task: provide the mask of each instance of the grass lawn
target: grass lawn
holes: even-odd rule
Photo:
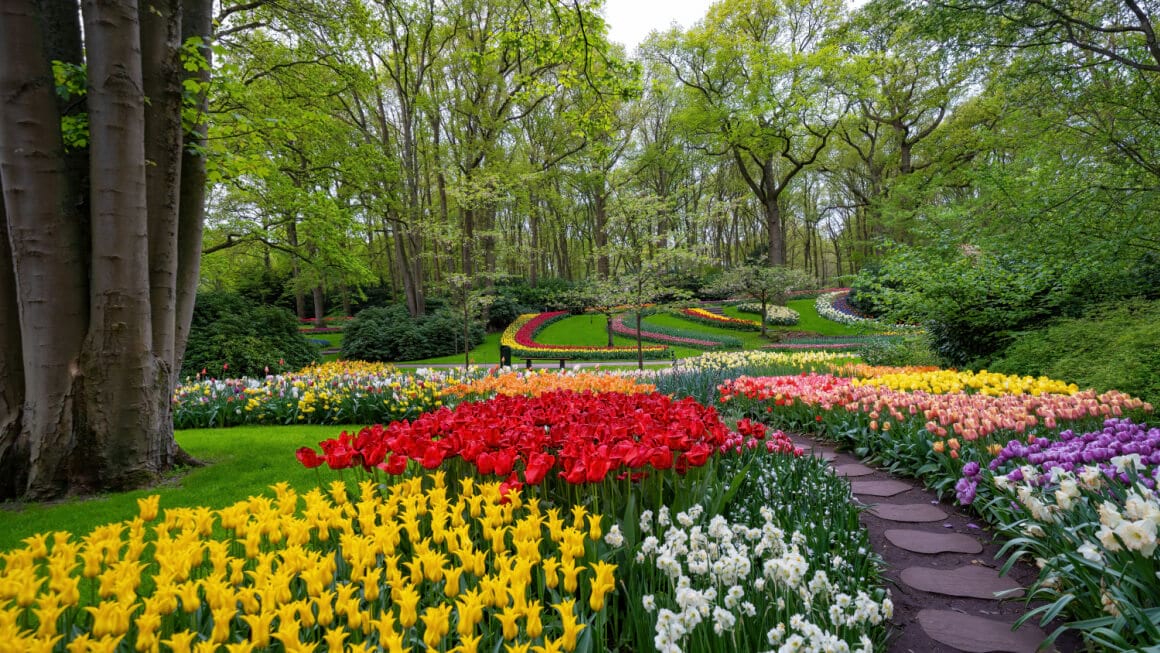
[[[705,334],[709,336],[720,336],[736,338],[741,341],[743,349],[759,349],[763,346],[772,343],[770,339],[762,337],[759,331],[748,331],[712,326],[703,323],[685,319],[669,313],[659,313],[645,317],[643,323],[644,327],[651,324],[676,328]],[[731,317],[739,317],[757,323],[756,321],[742,313]]]
[[[158,487],[80,500],[22,506],[6,503],[0,505],[0,552],[20,545],[22,539],[36,533],[66,529],[80,536],[100,525],[130,519],[137,513],[136,499],[159,493],[161,508],[173,507],[202,506],[217,509],[254,495],[263,494],[274,496],[269,486],[280,481],[286,481],[301,493],[317,486],[320,477],[324,485],[341,477],[324,466],[317,471],[305,469],[294,456],[294,450],[302,446],[315,446],[322,440],[362,426],[293,425],[289,426],[255,426],[177,431],[176,439],[188,452],[208,465],[171,478]]]
[[[501,333],[488,333],[481,344],[471,350],[470,357],[473,364],[497,364],[499,360],[499,344]],[[451,355],[414,361],[404,361],[409,364],[464,364],[464,355],[460,353]]]
[[[833,336],[856,335],[863,335],[874,333],[873,329],[861,326],[847,325],[823,318],[816,312],[814,299],[800,299],[787,302],[788,307],[798,312],[800,316],[799,324],[793,327],[781,327],[786,330],[813,331],[823,335]]]
[[[607,320],[604,315],[594,313],[567,317],[551,324],[542,330],[536,337],[537,342],[547,344],[592,346],[607,347]],[[669,349],[679,358],[701,355],[701,350],[670,346]],[[636,339],[617,335],[613,341],[615,346],[636,347]],[[657,343],[645,342],[644,345],[649,346]],[[645,358],[649,359],[650,355],[645,352]],[[630,319],[626,324],[633,323]],[[668,358],[667,353],[663,358]]]

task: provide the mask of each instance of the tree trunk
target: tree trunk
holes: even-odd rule
[[[607,279],[610,273],[610,262],[607,250],[608,239],[607,222],[607,194],[602,177],[600,181],[600,187],[594,197],[594,209],[595,227],[594,231],[595,245],[598,253],[597,260],[597,273],[601,279]]]
[[[53,77],[42,39],[38,1],[14,0],[0,4],[0,93],[4,117],[0,122],[0,162],[12,269],[20,315],[20,352],[7,351],[5,359],[24,361],[24,404],[20,415],[22,445],[1,452],[0,469],[24,469],[26,482],[17,494],[45,497],[60,494],[68,487],[66,463],[72,447],[77,379],[81,345],[89,321],[85,253],[87,221],[79,209],[77,181],[69,175],[64,153]]]
[[[200,194],[179,192],[182,165],[180,71],[175,65],[179,34],[178,0],[165,0],[138,11],[138,2],[86,0],[83,9],[88,88],[83,104],[75,98],[58,104],[49,61],[80,62],[81,31],[76,4],[14,0],[0,4],[0,95],[5,120],[0,121],[0,186],[3,192],[0,247],[5,264],[0,273],[0,371],[4,379],[0,403],[0,496],[36,499],[74,493],[139,486],[153,480],[177,460],[170,405],[179,352],[183,349],[199,262],[202,207]],[[79,110],[89,116],[89,147],[65,155],[60,127],[61,112]],[[191,0],[186,8],[193,26],[208,26],[209,0]],[[191,258],[179,237],[196,231]],[[205,181],[199,164],[190,164],[193,182]],[[184,317],[180,303],[190,292]]]
[[[25,397],[24,390],[24,371],[21,356],[21,336],[16,281],[11,263],[13,257],[8,238],[8,229],[3,200],[3,183],[0,179],[0,379],[5,380],[0,386],[0,497],[18,496],[23,493],[27,481],[28,439],[27,434],[22,432],[22,414]]]
[[[786,259],[786,252],[785,241],[782,224],[782,217],[777,195],[765,199],[763,203],[764,214],[768,239],[767,259],[770,266],[784,266]]]
[[[84,1],[83,12],[88,61],[88,103],[90,116],[92,249],[89,328],[80,361],[83,422],[78,425],[69,479],[74,490],[119,489],[143,485],[172,464],[176,451],[170,416],[170,363],[154,355],[150,297],[149,220],[146,183],[145,118],[139,24],[135,2]]]
[[[312,289],[312,300],[314,311],[314,319],[316,328],[325,328],[325,316],[326,310],[324,294],[324,290],[321,284],[315,284]]]

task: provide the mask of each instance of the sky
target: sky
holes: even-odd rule
[[[684,28],[688,28],[704,16],[713,0],[605,0],[605,17],[609,26],[611,40],[623,43],[630,54],[652,30],[665,31],[675,22]]]

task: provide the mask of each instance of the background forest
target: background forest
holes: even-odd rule
[[[694,293],[712,285],[715,274],[748,261],[807,271],[823,285],[853,284],[852,304],[865,312],[926,325],[934,351],[949,365],[999,366],[1011,372],[1044,373],[1150,395],[1154,352],[1160,237],[1157,203],[1160,52],[1151,23],[1156,8],[1128,0],[1089,2],[873,1],[852,9],[839,0],[722,0],[691,29],[654,34],[631,55],[607,40],[599,2],[319,0],[236,4],[221,10],[211,95],[210,180],[202,287],[236,291],[262,302],[282,302],[302,318],[397,301],[418,317],[467,284],[534,305],[577,282],[666,268]],[[692,254],[677,269],[656,257],[675,250]],[[1094,359],[1119,379],[1092,379]]]

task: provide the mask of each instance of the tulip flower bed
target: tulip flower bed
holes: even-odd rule
[[[1157,532],[1160,527],[1160,496],[1156,491],[1160,470],[1160,429],[1126,419],[1108,419],[1100,429],[1080,434],[1068,429],[1051,438],[1038,438],[1032,443],[1009,442],[987,466],[968,463],[956,488],[961,502],[972,503],[1012,538],[1006,547],[1011,556],[1036,560],[1042,570],[1038,581],[1030,590],[1035,597],[1048,602],[1038,612],[1064,609],[1076,620],[1069,625],[1109,651],[1143,651],[1159,642],[1156,599],[1160,594],[1160,561]]]
[[[739,339],[713,335],[701,332],[642,322],[641,339],[664,344],[702,349],[733,348],[739,348],[743,345]],[[612,329],[614,334],[635,338],[637,334],[634,320],[633,325],[625,324],[626,314],[615,315],[612,321]]]
[[[797,312],[785,306],[775,305],[768,305],[765,310],[765,320],[767,324],[789,326],[795,325],[800,321],[800,316]],[[761,315],[762,311],[761,304],[757,303],[742,303],[735,306],[739,312]]]
[[[570,371],[539,370],[535,371],[513,371],[496,374],[490,373],[482,378],[449,385],[444,391],[445,397],[485,399],[498,395],[516,395],[539,396],[546,393],[563,390],[594,393],[616,392],[626,394],[647,393],[655,391],[655,385],[640,382],[630,377],[600,373]]]
[[[785,377],[742,377],[720,385],[722,405],[779,426],[819,434],[845,444],[860,454],[875,457],[894,471],[922,478],[931,486],[946,493],[953,488],[960,503],[970,504],[1010,538],[1003,554],[1037,560],[1042,570],[1028,597],[1049,602],[1028,616],[1049,621],[1062,610],[1072,617],[1067,627],[1081,631],[1092,642],[1116,651],[1140,650],[1159,641],[1154,597],[1160,594],[1160,559],[1156,558],[1160,507],[1155,488],[1160,475],[1160,431],[1128,418],[1152,412],[1151,405],[1115,391],[1099,394],[1053,380],[941,371],[898,370],[850,366],[837,369],[868,378],[848,378],[815,374]]]
[[[872,319],[859,313],[850,307],[846,301],[850,289],[842,289],[835,291],[818,295],[815,301],[815,307],[818,314],[825,319],[848,325],[873,323]]]
[[[677,469],[682,472],[705,464],[711,454],[731,444],[730,432],[714,410],[689,399],[675,400],[661,394],[583,393],[556,391],[533,397],[499,395],[489,401],[469,402],[422,415],[418,419],[368,427],[354,435],[345,432],[320,444],[322,456],[308,447],[298,450],[299,461],[311,468],[326,463],[332,470],[359,466],[368,471],[380,469],[392,474],[403,474],[412,460],[426,469],[453,469],[453,476],[504,477],[509,487],[535,486],[544,483],[597,483],[608,477],[642,476],[649,470]],[[765,443],[770,450],[792,449],[787,440],[774,438]]]
[[[537,343],[534,339],[535,335],[546,326],[569,315],[566,310],[545,313],[520,315],[503,333],[500,341],[501,345],[511,347],[514,356],[525,358],[561,358],[584,359],[632,359],[637,357],[638,351],[636,346],[612,347],[549,345]],[[646,357],[668,356],[668,348],[663,345],[645,345],[640,352]]]
[[[463,378],[465,374],[460,369],[438,370],[424,369],[403,373],[388,365],[353,361],[338,361],[309,367],[293,374],[273,375],[262,378],[202,379],[177,387],[174,396],[174,421],[176,429],[222,427],[249,424],[329,424],[372,423],[411,418],[442,405],[444,387]],[[468,376],[481,375],[483,371],[474,371]]]
[[[676,311],[676,315],[687,320],[717,327],[748,331],[760,331],[760,325],[756,322],[749,320],[730,317],[716,314],[700,308],[687,308]]]
[[[142,501],[138,518],[96,529],[78,542],[66,531],[27,538],[27,547],[4,554],[0,578],[0,631],[5,650],[131,651],[254,650],[314,651],[320,644],[332,651],[394,651],[417,650],[493,651],[504,645],[568,652],[605,639],[608,598],[616,592],[616,566],[601,560],[595,542],[602,534],[602,518],[581,508],[543,510],[534,502],[500,494],[500,485],[464,482],[461,488],[446,488],[441,474],[404,481],[380,492],[367,481],[357,498],[349,497],[345,484],[334,482],[327,494],[315,489],[303,497],[276,485],[277,498],[250,498],[218,511],[201,508],[167,509],[159,522],[157,497]]]
[[[608,640],[585,650],[710,651],[733,645],[747,651],[782,645],[867,651],[883,645],[892,607],[845,482],[826,472],[821,460],[803,457],[784,434],[743,418],[731,433],[709,407],[656,394],[617,395],[556,392],[534,397],[506,396],[438,411],[413,422],[366,429],[355,437],[345,433],[322,444],[323,454],[307,449],[298,453],[304,464],[408,474],[437,467],[451,478],[508,478],[500,487],[516,503],[587,505],[608,517],[610,509],[621,514],[601,539],[624,591],[608,597],[617,604],[608,614]]]

